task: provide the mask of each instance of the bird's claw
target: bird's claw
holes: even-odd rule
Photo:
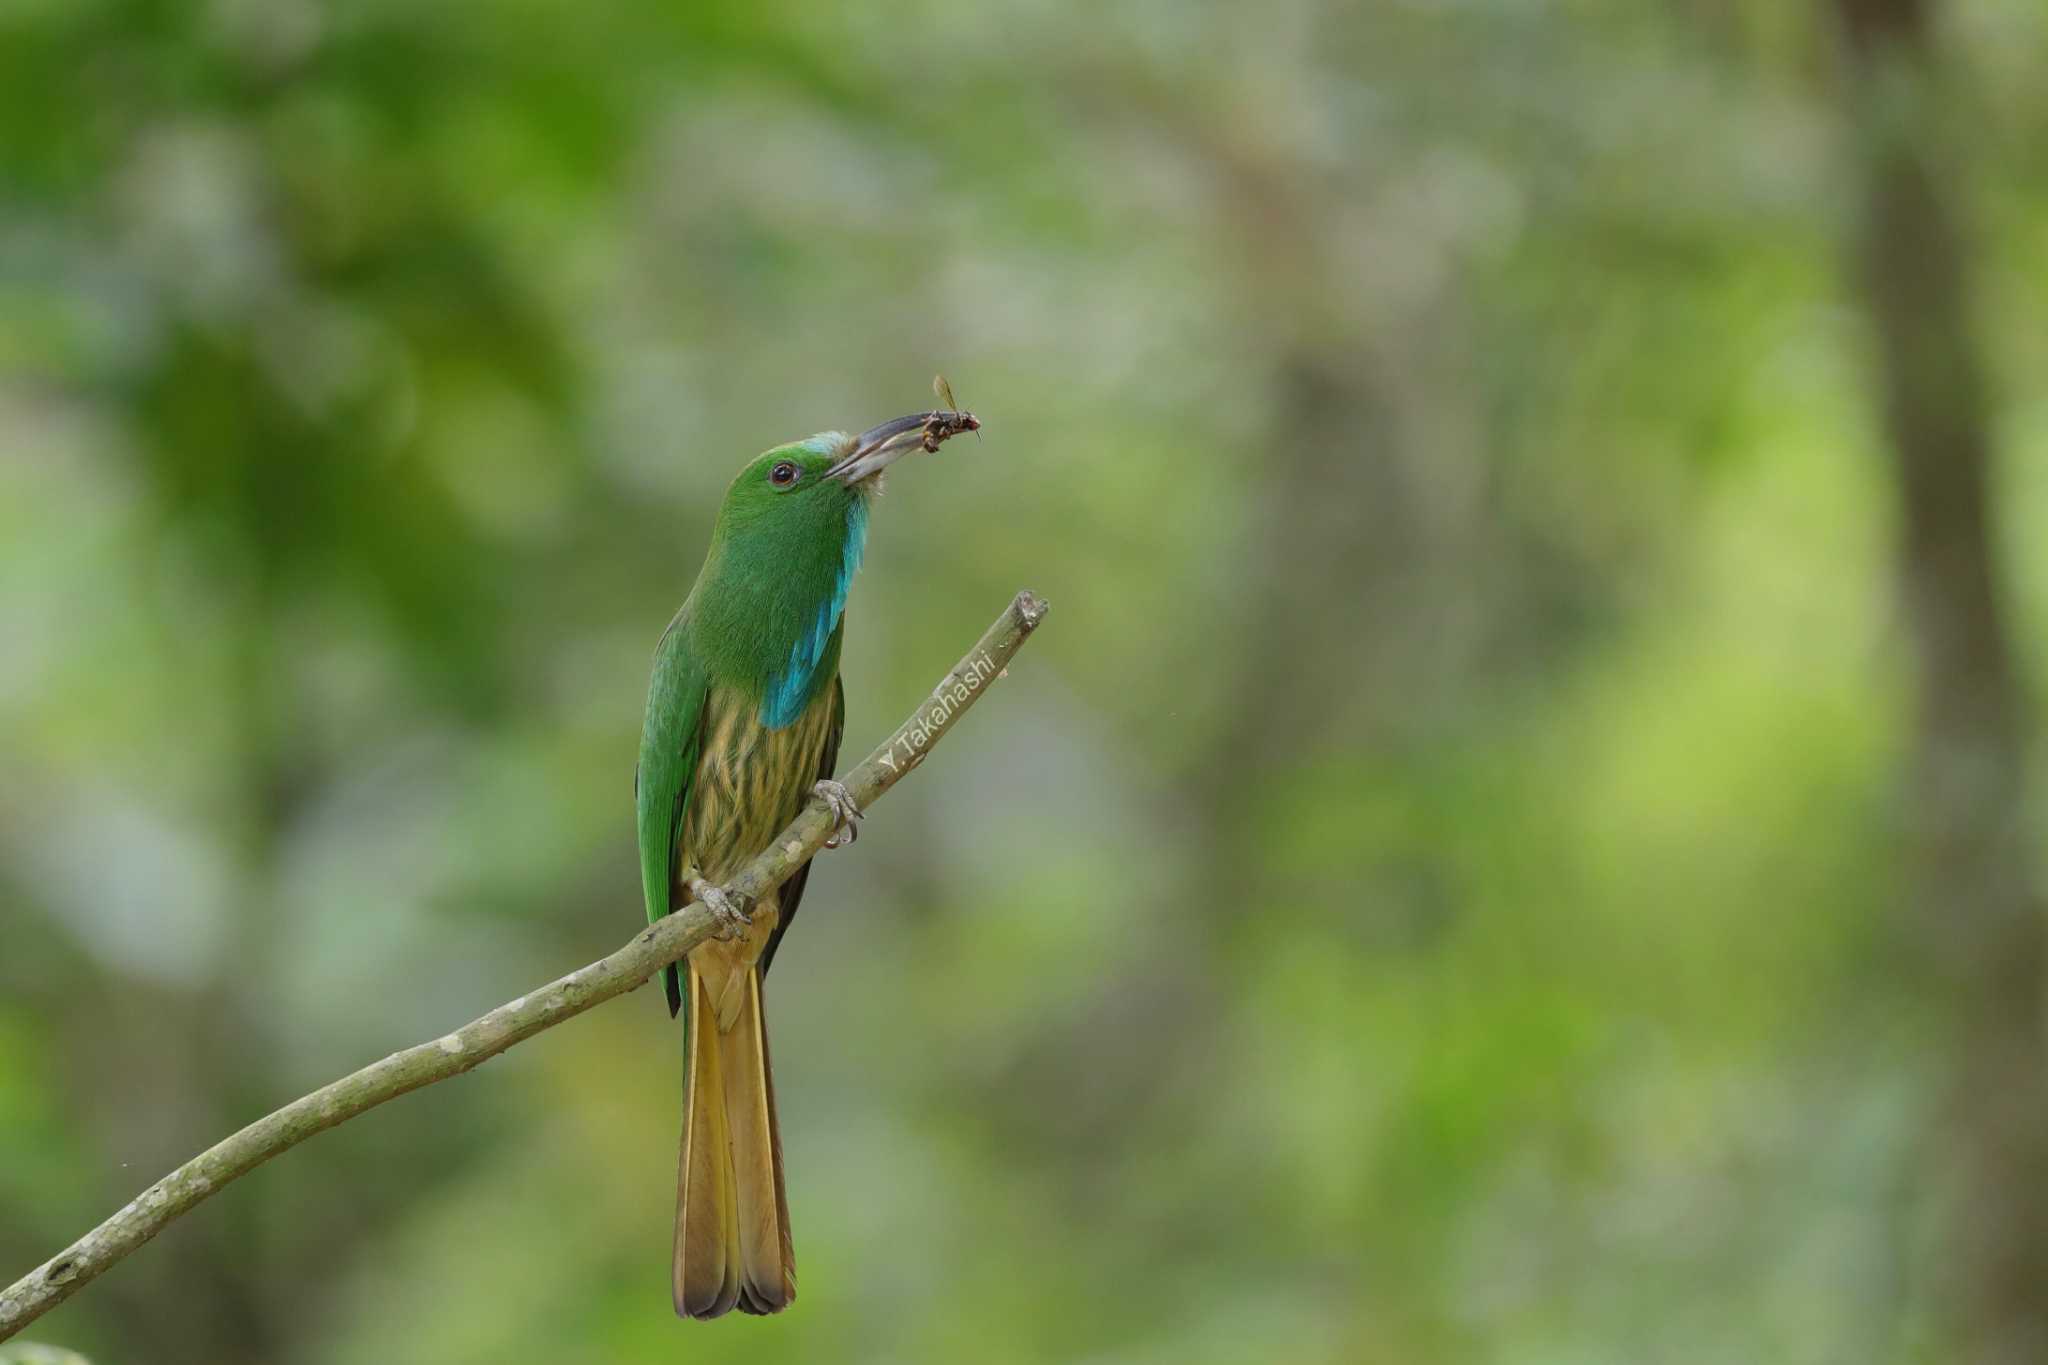
[[[691,884],[690,889],[693,898],[703,904],[711,914],[718,939],[729,940],[738,937],[752,923],[750,911],[742,898],[727,892],[721,888],[699,879]]]
[[[824,847],[830,849],[852,844],[857,839],[862,814],[848,790],[843,784],[831,779],[817,781],[812,790],[813,794],[828,806],[836,822],[835,832],[825,842]]]

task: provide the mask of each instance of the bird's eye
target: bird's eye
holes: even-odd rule
[[[771,483],[779,487],[786,487],[797,481],[798,469],[794,463],[787,461],[781,461],[772,466],[769,475]]]

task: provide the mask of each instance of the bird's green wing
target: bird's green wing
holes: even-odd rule
[[[794,918],[805,889],[814,858],[806,861],[784,885],[779,894],[780,914],[776,925],[761,954],[758,965],[764,978],[780,941]],[[836,674],[833,679],[833,698],[830,724],[821,753],[818,778],[829,780],[833,775],[843,733],[845,708],[842,682]]]
[[[646,912],[651,923],[670,912],[670,891],[674,874],[676,845],[698,757],[707,688],[705,673],[690,644],[686,604],[664,634],[656,650],[636,777],[637,828]],[[671,964],[663,974],[672,1016],[679,1009],[681,998],[678,968]]]

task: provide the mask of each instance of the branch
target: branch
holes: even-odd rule
[[[294,1101],[227,1138],[164,1177],[88,1234],[0,1294],[0,1341],[6,1340],[134,1251],[224,1185],[306,1139],[412,1090],[465,1073],[511,1046],[638,986],[714,934],[714,921],[703,905],[693,903],[645,929],[613,954],[493,1010],[444,1037],[403,1050]],[[903,725],[841,780],[863,810],[921,762],[946,729],[993,682],[1044,617],[1049,606],[1030,592],[1021,592]],[[774,889],[812,857],[835,828],[833,817],[823,802],[813,799],[770,845],[722,889],[751,903]]]

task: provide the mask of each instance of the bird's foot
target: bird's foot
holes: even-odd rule
[[[837,824],[834,834],[825,841],[824,848],[833,849],[856,842],[859,832],[859,824],[862,814],[846,787],[835,780],[823,779],[814,784],[812,794],[827,804]]]
[[[722,940],[730,940],[739,936],[752,923],[750,910],[744,902],[744,898],[731,894],[701,878],[693,878],[686,885],[693,899],[704,904],[713,917],[717,935]]]

